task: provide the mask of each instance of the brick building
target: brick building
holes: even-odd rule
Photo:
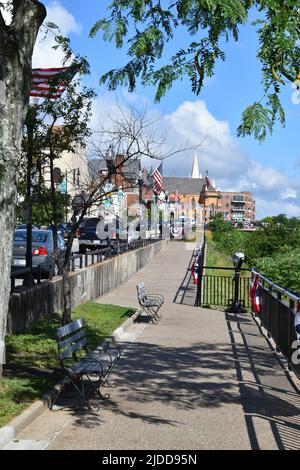
[[[241,192],[228,192],[217,189],[214,180],[210,181],[207,170],[204,178],[199,172],[197,159],[195,154],[190,178],[174,177],[163,177],[164,187],[168,192],[169,196],[169,200],[172,204],[177,200],[183,215],[184,214],[193,219],[195,210],[202,211],[202,220],[208,223],[216,213],[222,213],[225,220],[233,222],[240,222],[247,223],[251,222],[255,219],[256,213],[255,201],[251,192],[247,191]],[[188,208],[189,214],[185,214]]]
[[[256,216],[256,210],[255,201],[251,192],[247,191],[239,192],[227,192],[215,188],[215,184],[210,182],[207,171],[204,184],[201,190],[200,197],[200,201],[204,208],[204,220],[208,223],[216,213],[222,213],[225,221],[248,223],[253,221]]]
[[[220,192],[219,201],[218,211],[223,213],[224,219],[235,222],[252,221],[255,219],[256,213],[255,201],[253,198],[252,193],[247,191],[248,192]]]
[[[128,208],[129,212],[129,215],[136,215],[136,208],[141,198],[144,203],[152,201],[153,197],[152,189],[147,188],[146,182],[148,177],[148,173],[146,169],[141,170],[141,163],[139,158],[125,160],[124,156],[120,154],[115,156],[114,164],[114,171],[112,171],[111,181],[111,185],[114,189],[111,198],[113,200],[119,198],[116,189],[118,189],[118,193],[123,195],[123,201],[122,206]],[[93,159],[88,162],[90,174],[92,178],[100,178],[107,179],[108,173],[108,163],[107,159]],[[116,205],[120,205],[117,201]]]

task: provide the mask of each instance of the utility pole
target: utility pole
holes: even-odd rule
[[[36,117],[36,107],[31,105],[28,109],[26,122],[27,132],[27,180],[26,203],[26,268],[30,268],[30,272],[26,273],[26,276],[23,283],[27,286],[31,286],[35,285],[35,283],[32,272],[32,186],[32,175],[33,153],[34,131],[34,121]]]
[[[65,174],[65,221],[67,224],[68,220],[68,178],[68,172],[66,169]]]
[[[139,204],[141,205],[143,202],[142,192],[143,186],[143,174],[142,170],[140,170],[139,175],[138,181],[139,193]]]

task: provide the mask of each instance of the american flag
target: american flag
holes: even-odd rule
[[[298,300],[297,305],[297,310],[295,314],[294,323],[296,333],[298,342],[300,339],[300,303]]]
[[[260,313],[261,311],[260,292],[258,280],[258,275],[253,273],[252,272],[252,277],[250,287],[250,300],[252,308],[253,313]]]
[[[30,96],[35,97],[58,99],[66,89],[67,83],[65,73],[71,68],[67,67],[61,67],[59,68],[37,68],[32,70],[32,85],[31,89]],[[62,77],[57,77],[57,83],[51,83],[51,79],[53,79],[58,73]]]
[[[177,185],[174,195],[174,198],[175,202],[179,202],[180,199],[178,187]]]
[[[153,177],[154,181],[153,191],[158,194],[160,193],[163,188],[162,168],[162,162],[156,169],[153,173]]]

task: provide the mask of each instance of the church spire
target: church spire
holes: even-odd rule
[[[191,178],[199,179],[200,178],[198,164],[196,152],[195,153],[192,168]]]

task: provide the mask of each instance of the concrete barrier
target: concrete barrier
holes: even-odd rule
[[[155,257],[157,253],[169,243],[169,240],[162,240],[151,245],[117,256],[113,258],[77,271],[70,273],[71,280],[72,302],[73,307],[90,300],[94,300],[128,280],[140,269]],[[62,284],[62,280],[59,276],[48,282],[44,282],[31,288],[17,292],[11,294],[9,314],[7,324],[7,334],[22,333],[32,322],[42,319],[48,318],[54,313],[61,313],[63,309]]]

